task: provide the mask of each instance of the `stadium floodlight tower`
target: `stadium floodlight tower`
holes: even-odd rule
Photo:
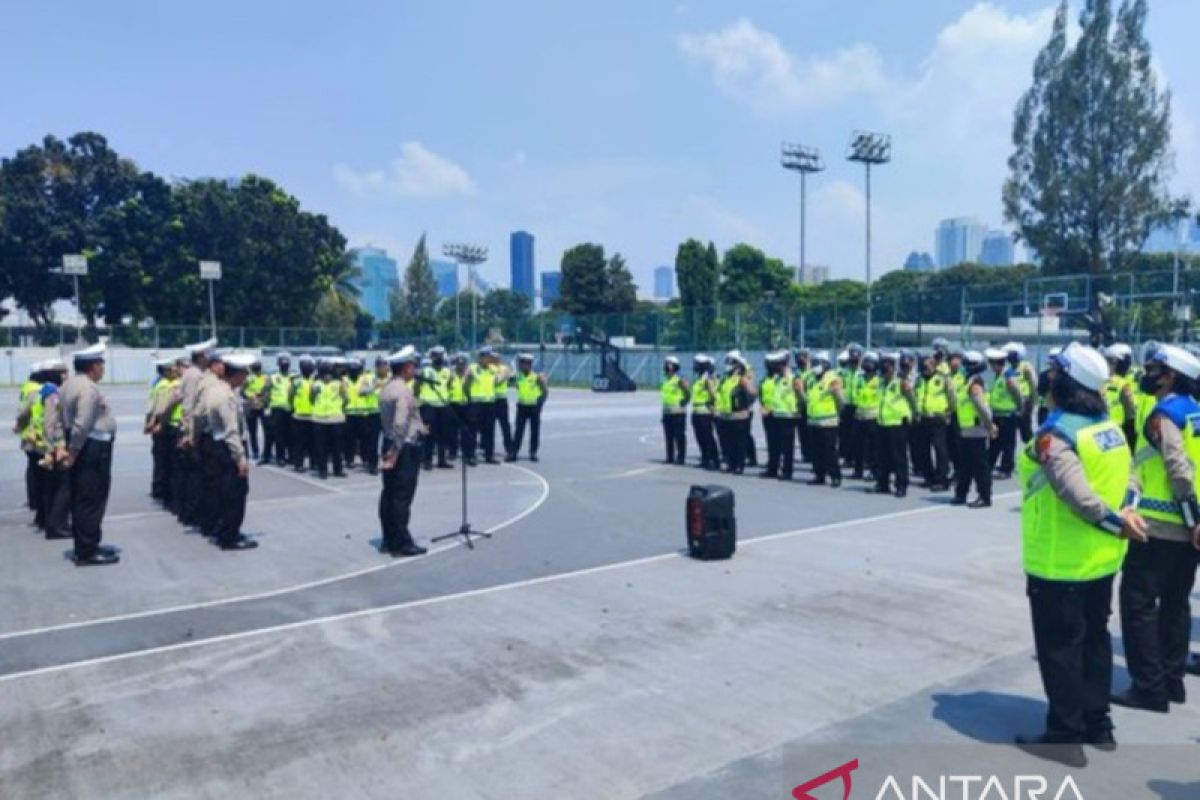
[[[458,287],[458,267],[465,264],[467,268],[468,283],[473,294],[473,320],[471,349],[475,349],[477,336],[476,328],[478,312],[478,299],[474,284],[475,266],[486,261],[488,257],[488,248],[483,246],[459,243],[443,245],[443,254],[454,261],[456,265],[456,286],[455,301],[456,323],[456,335],[460,335],[462,330],[461,325],[460,299],[461,291]]]
[[[870,348],[872,336],[871,285],[872,281],[871,270],[871,167],[891,162],[892,152],[891,136],[885,134],[856,131],[852,136],[847,160],[864,164],[866,177],[866,268],[867,312],[865,337],[866,347]]]
[[[821,172],[826,168],[817,148],[784,142],[781,147],[781,164],[785,169],[798,172],[800,179],[800,244],[799,263],[796,279],[799,283],[805,274],[806,260],[806,178],[808,174]]]

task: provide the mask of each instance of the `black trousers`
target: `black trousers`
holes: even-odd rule
[[[343,429],[343,434],[341,438],[341,445],[343,461],[346,468],[353,467],[359,453],[359,439],[362,434],[363,422],[367,416],[362,414],[347,414]]]
[[[173,429],[175,442],[173,446],[172,459],[172,468],[170,477],[169,506],[170,511],[175,514],[178,519],[183,523],[186,510],[186,501],[187,477],[190,467],[189,460],[192,454],[190,450],[184,450],[179,447],[179,429]]]
[[[258,459],[260,453],[259,442],[259,430],[261,422],[265,434],[266,423],[264,417],[264,410],[260,408],[251,408],[247,407],[245,411],[246,430],[249,448],[248,453],[250,458]]]
[[[874,472],[877,450],[878,425],[876,419],[857,419],[856,444],[852,464],[854,474],[860,476],[869,471]]]
[[[719,469],[720,463],[720,455],[716,441],[713,414],[699,414],[693,413],[691,418],[693,431],[701,457],[701,466],[707,469]]]
[[[796,419],[791,417],[780,417],[774,414],[769,417],[770,423],[769,429],[767,473],[786,479],[792,479],[794,468],[795,440],[795,431]]]
[[[838,436],[840,459],[848,463],[853,459],[853,455],[856,449],[856,421],[856,407],[847,403],[839,413]]]
[[[312,422],[313,455],[312,462],[319,476],[324,477],[328,475],[329,466],[331,461],[334,474],[342,474],[344,470],[343,462],[342,435],[343,423],[322,423]]]
[[[111,487],[113,443],[88,440],[78,454],[69,472],[71,514],[75,556],[86,557],[96,553],[102,539],[102,526]]]
[[[517,404],[516,421],[512,453],[515,455],[519,454],[523,440],[527,424],[530,431],[530,445],[529,452],[531,456],[536,456],[539,448],[540,432],[540,423],[542,406],[540,403],[536,405],[527,405]]]
[[[946,436],[948,458],[952,470],[956,473],[960,462],[959,452],[960,440],[961,435],[956,417],[952,411],[951,416],[947,430],[947,438]]]
[[[41,503],[43,526],[48,535],[70,533],[69,521],[70,505],[71,500],[68,471],[56,468],[44,471],[41,484],[42,494]]]
[[[1191,612],[1189,599],[1196,579],[1197,552],[1190,542],[1178,542],[1151,538],[1146,544],[1131,542],[1123,567],[1120,588],[1120,619],[1128,670],[1136,689],[1151,697],[1165,699],[1168,686],[1180,684],[1184,678],[1191,632]]]
[[[356,445],[359,457],[370,472],[377,469],[379,457],[381,425],[381,418],[379,413],[370,413],[356,418],[360,421],[357,430],[357,438]]]
[[[478,438],[478,446],[482,453],[485,460],[494,460],[495,444],[495,424],[494,401],[474,402],[469,403],[474,416],[474,425]]]
[[[244,519],[249,488],[248,477],[238,476],[237,465],[224,442],[215,442],[213,452],[214,474],[213,489],[217,500],[214,504],[213,534],[219,544],[233,542],[239,537]]]
[[[812,448],[814,478],[820,481],[829,479],[835,482],[840,482],[842,478],[841,467],[838,450],[838,427],[834,426],[825,427],[817,426],[810,426],[810,433]]]
[[[451,412],[444,406],[421,405],[420,410],[420,415],[429,432],[423,440],[422,447],[423,463],[428,466],[432,466],[434,454],[436,450],[438,464],[445,464],[447,445],[446,429],[447,425],[446,416]]]
[[[1111,611],[1113,576],[1085,582],[1051,581],[1028,575],[1027,586],[1038,665],[1048,702],[1046,730],[1052,736],[1066,740],[1082,740],[1088,733],[1111,728],[1109,699],[1112,681],[1112,646],[1107,624]]]
[[[32,451],[25,451],[26,460],[25,483],[27,507],[31,510],[37,511],[39,507],[40,488],[41,470],[37,465],[43,454]]]
[[[509,414],[510,414],[509,399],[505,396],[501,396],[496,399],[493,405],[493,412],[496,423],[501,432],[504,451],[506,455],[513,452],[513,437]]]
[[[765,469],[767,474],[777,474],[779,463],[779,441],[773,432],[775,420],[772,414],[762,413],[761,420],[767,453],[766,465]]]
[[[170,429],[164,429],[152,436],[151,444],[152,466],[151,497],[169,504],[170,492],[170,460],[175,448],[174,438],[171,434]]]
[[[988,457],[988,439],[983,437],[959,437],[958,458],[955,468],[955,496],[964,501],[967,497],[973,481],[980,500],[990,501],[992,494],[992,473]]]
[[[450,411],[453,416],[455,408],[459,414],[453,417],[461,456],[469,462],[476,460],[478,434],[477,429],[477,407],[473,402],[459,405]]]
[[[180,519],[185,525],[194,526],[202,525],[204,502],[204,469],[202,456],[203,444],[205,437],[198,433],[196,439],[190,447],[182,451],[181,463],[184,467],[183,484],[183,494],[180,506]]]
[[[313,460],[313,448],[314,424],[311,419],[293,416],[290,423],[290,454],[293,466],[299,469],[304,469],[306,457],[311,465]]]
[[[805,413],[802,411],[798,418],[796,428],[800,448],[801,460],[805,463],[812,463],[812,441],[811,430]]]
[[[200,436],[198,443],[201,467],[200,472],[200,480],[197,524],[205,536],[216,536],[221,503],[221,470],[220,451],[227,449],[224,443],[216,441],[210,436],[206,434]]]
[[[746,436],[743,428],[749,428],[749,419],[741,420],[725,418],[717,419],[717,430],[721,454],[727,471],[739,474],[744,471],[746,460],[745,448]]]
[[[1027,443],[1033,439],[1034,428],[1032,422],[1033,409],[1030,407],[1021,411],[1017,419],[1018,427],[1022,443]]]
[[[757,451],[757,445],[753,435],[752,415],[745,420],[738,423],[745,423],[738,426],[742,436],[742,454],[743,466],[749,466],[754,467],[758,466]]]
[[[661,419],[665,442],[667,463],[684,464],[686,460],[686,413],[669,414],[664,412]]]
[[[382,488],[379,504],[379,513],[382,535],[382,550],[393,550],[413,542],[409,527],[412,504],[417,488],[422,458],[421,446],[408,445],[401,448],[394,467],[382,471]]]
[[[894,479],[894,489],[907,489],[909,481],[908,459],[909,423],[896,426],[878,426],[878,439],[877,462],[875,470],[876,487],[883,490],[891,489]]]
[[[924,417],[920,423],[922,445],[921,449],[927,462],[926,478],[930,485],[940,484],[944,485],[948,482],[949,464],[947,441],[948,421],[943,417]]]
[[[264,440],[263,459],[267,461],[273,460],[277,463],[282,465],[288,463],[288,452],[291,435],[290,427],[291,415],[289,411],[281,408],[272,408],[264,425],[265,433]]]
[[[1014,414],[995,416],[995,422],[999,430],[998,437],[990,440],[989,451],[989,466],[993,469],[997,469],[997,462],[999,471],[1006,474],[1011,474],[1014,469],[1017,428],[1017,418]]]

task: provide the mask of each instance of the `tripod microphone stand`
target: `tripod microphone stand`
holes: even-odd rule
[[[473,537],[491,539],[493,534],[487,532],[474,530],[471,525],[468,518],[468,468],[466,452],[459,452],[461,467],[461,505],[462,521],[458,529],[431,539],[432,544],[462,536],[468,549],[474,549]],[[454,413],[459,431],[467,422],[464,413],[457,408],[445,396],[435,383],[427,381],[422,377],[417,380],[430,386],[430,387],[443,403],[443,407],[448,408]]]

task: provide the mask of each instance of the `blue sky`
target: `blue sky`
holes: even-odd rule
[[[536,234],[538,271],[556,268],[564,247],[592,240],[625,254],[645,294],[655,265],[672,263],[677,243],[688,236],[714,240],[722,248],[744,239],[793,264],[798,260],[797,183],[777,165],[781,140],[820,146],[830,168],[809,183],[808,263],[829,265],[836,277],[861,277],[863,269],[863,172],[842,159],[851,130],[884,129],[895,136],[895,160],[874,177],[876,273],[898,266],[910,249],[932,250],[933,228],[943,216],[974,215],[997,226],[1012,110],[1050,26],[1051,0],[965,1],[726,2],[606,0],[602,2],[271,2],[22,2],[3,0],[6,35],[0,58],[0,151],[6,155],[48,133],[99,130],[122,153],[165,176],[232,176],[254,171],[277,180],[311,209],[327,213],[354,244],[380,244],[404,261],[422,230],[437,250],[443,241],[474,241],[491,247],[484,275],[508,284],[508,232],[523,228]],[[1200,4],[1190,0],[1152,0],[1150,34],[1158,67],[1174,94],[1177,190],[1200,194],[1200,90],[1193,38],[1200,29]]]

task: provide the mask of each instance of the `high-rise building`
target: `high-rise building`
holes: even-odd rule
[[[1014,242],[1010,234],[1002,230],[991,230],[985,236],[981,248],[979,262],[988,266],[1012,266],[1015,262]]]
[[[928,252],[921,252],[913,251],[907,257],[904,264],[905,271],[932,271],[936,269],[935,261]]]
[[[510,249],[511,291],[526,296],[532,306],[535,296],[534,235],[524,231],[517,231],[510,234]]]
[[[541,300],[543,309],[548,308],[559,299],[560,293],[562,274],[558,271],[552,272],[542,272],[540,276]]]
[[[675,296],[674,277],[674,268],[667,266],[659,266],[654,271],[654,298],[660,300],[669,300]]]
[[[458,265],[454,262],[430,259],[430,267],[437,285],[438,296],[442,298],[453,297],[458,291]]]
[[[935,236],[935,248],[937,268],[943,269],[967,262],[977,262],[980,257],[987,228],[973,217],[961,217],[943,220],[938,226]]]
[[[828,266],[807,264],[799,270],[798,279],[799,283],[805,285],[814,285],[823,283],[828,281],[830,269]]]
[[[359,291],[359,305],[377,321],[390,319],[390,296],[399,289],[399,275],[397,262],[388,256],[385,250],[368,246],[352,249],[350,253],[353,264],[359,269],[360,275],[353,280]]]

